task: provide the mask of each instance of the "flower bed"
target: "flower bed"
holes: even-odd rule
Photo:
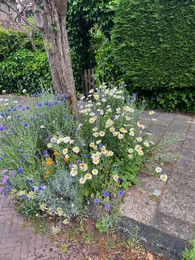
[[[145,126],[140,120],[142,111],[135,108],[135,95],[127,97],[123,88],[114,88],[108,89],[105,85],[101,85],[95,94],[91,91],[87,101],[83,96],[79,102],[79,117],[76,121],[71,114],[65,96],[56,96],[49,92],[36,95],[36,98],[28,98],[26,102],[21,104],[13,100],[1,99],[1,119],[0,178],[0,191],[4,196],[8,194],[17,202],[20,212],[28,216],[58,216],[65,225],[70,218],[83,213],[89,200],[92,200],[107,212],[117,209],[125,191],[131,186],[139,183],[137,177],[145,162],[150,158],[155,146],[151,139],[152,135],[152,117],[150,126]],[[161,168],[157,167],[155,171],[161,175]],[[149,111],[151,118],[154,112]],[[164,181],[167,177],[161,177]]]

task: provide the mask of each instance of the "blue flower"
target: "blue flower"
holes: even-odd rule
[[[100,201],[100,199],[99,198],[95,198],[94,201],[94,202],[98,204]]]
[[[109,196],[109,192],[105,191],[107,192],[104,192],[104,196],[107,197]]]
[[[20,175],[23,171],[23,168],[21,167],[18,168],[18,172]]]
[[[31,97],[35,97],[37,95],[35,94],[31,94]]]
[[[110,205],[105,205],[104,209],[106,210],[104,211],[110,211]]]
[[[25,122],[24,127],[28,127],[29,125],[30,124],[26,123]]]
[[[42,105],[40,102],[37,106],[41,107]]]
[[[118,193],[119,196],[121,196],[125,193],[121,190],[119,190]]]
[[[38,189],[38,191],[41,191],[42,190],[42,186],[39,186]]]
[[[119,177],[118,180],[119,181],[123,180]]]
[[[32,182],[32,180],[26,180],[27,182],[31,184]]]
[[[11,187],[12,186],[7,186],[6,189],[6,191],[10,191]]]
[[[33,191],[36,189],[33,187],[31,187],[30,190]]]
[[[116,167],[114,167],[114,170],[117,171],[119,169]]]
[[[22,195],[21,196],[22,199],[26,198],[26,195],[24,194]]]

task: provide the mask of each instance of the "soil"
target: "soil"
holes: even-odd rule
[[[160,256],[154,255],[150,252],[146,250],[138,243],[133,243],[130,241],[126,241],[119,236],[116,232],[111,232],[108,234],[104,233],[100,234],[92,220],[88,219],[82,223],[82,225],[77,222],[74,222],[64,227],[60,233],[54,235],[50,235],[51,244],[55,245],[62,254],[62,259],[89,260],[166,260],[165,258]]]

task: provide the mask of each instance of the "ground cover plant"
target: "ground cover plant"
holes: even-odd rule
[[[57,96],[49,91],[26,97],[20,102],[1,97],[0,156],[0,184],[0,191],[4,196],[8,195],[12,197],[18,206],[19,211],[29,217],[41,216],[58,218],[60,222],[66,224],[75,216],[83,215],[89,204],[96,204],[109,218],[104,218],[96,225],[100,232],[104,232],[108,226],[118,218],[117,212],[125,192],[131,185],[138,184],[137,176],[146,161],[151,158],[155,146],[152,140],[152,119],[153,111],[149,111],[151,118],[151,123],[147,126],[140,121],[142,111],[135,108],[135,95],[127,97],[123,87],[108,88],[104,83],[95,93],[91,91],[87,101],[83,96],[79,102],[79,117],[75,120],[71,114],[65,96]],[[161,173],[161,167],[157,167],[152,170],[160,175],[161,180],[166,181],[167,176]]]

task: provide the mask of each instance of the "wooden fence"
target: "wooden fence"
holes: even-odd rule
[[[85,69],[82,76],[83,84],[84,93],[87,98],[88,95],[90,90],[93,89],[95,92],[95,76],[94,69]]]

